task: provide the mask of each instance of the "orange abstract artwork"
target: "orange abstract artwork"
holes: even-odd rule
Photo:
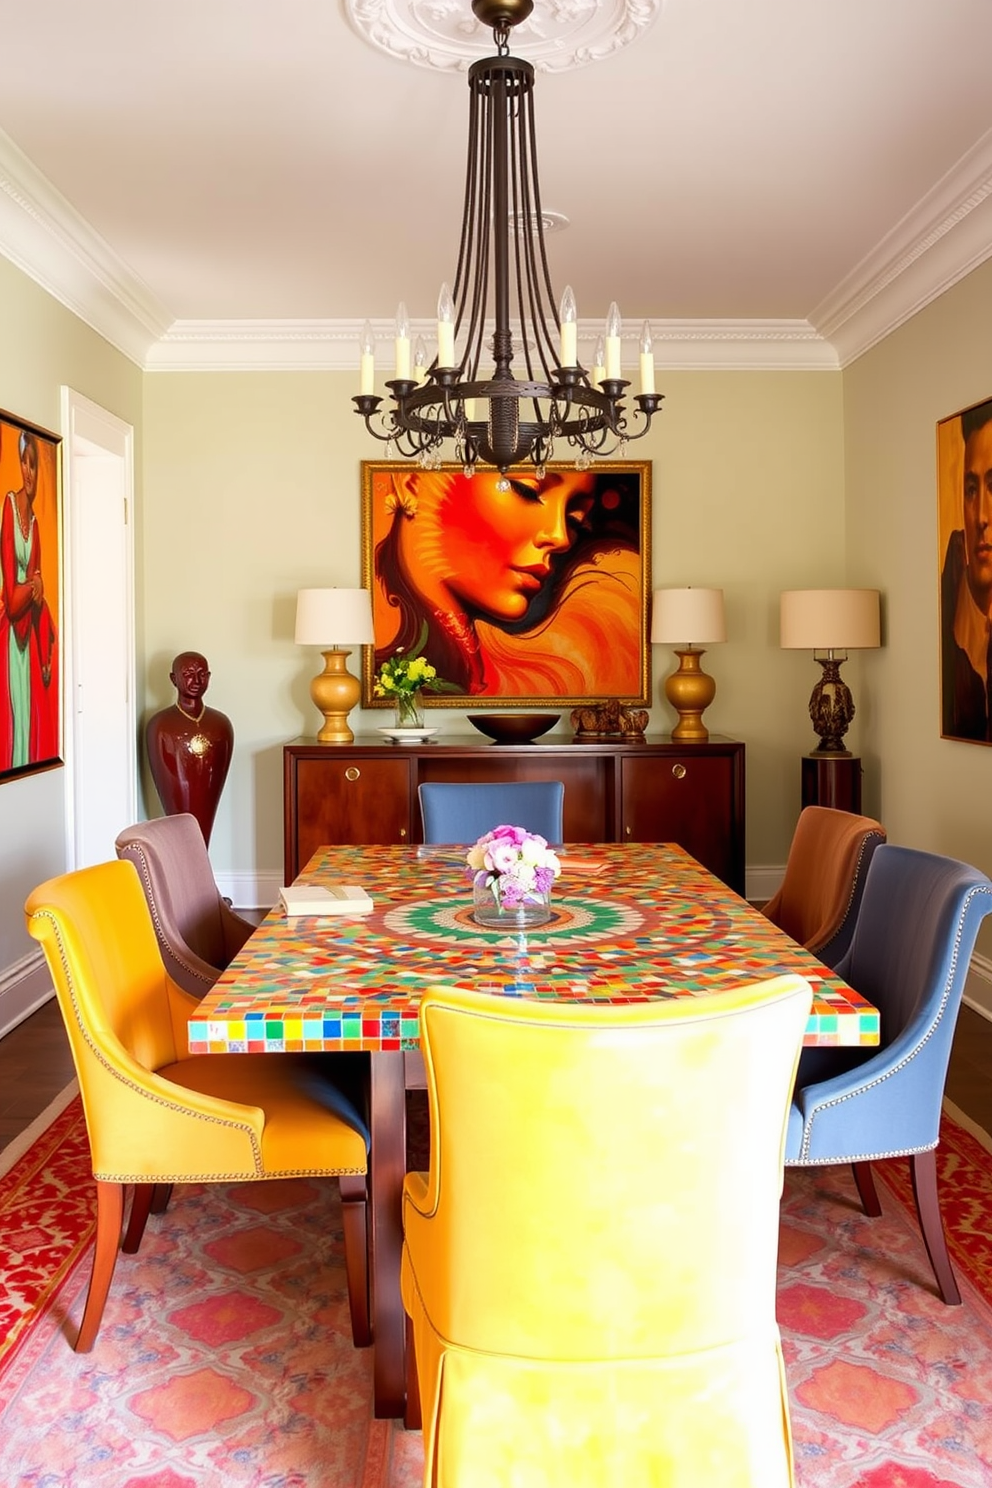
[[[467,699],[492,699],[504,704],[579,704],[609,698],[644,704],[648,695],[646,623],[650,578],[650,464],[601,462],[585,472],[564,464],[512,469],[502,483],[498,471],[480,468],[470,477],[456,464],[429,471],[403,463],[363,463],[363,583],[372,592],[375,646],[367,655],[363,680],[365,706],[376,706],[372,692],[375,670],[396,652],[427,657],[445,686],[424,699],[433,705],[462,706]]]
[[[0,778],[27,773],[60,762],[59,652],[60,623],[59,438],[0,414],[0,676]]]

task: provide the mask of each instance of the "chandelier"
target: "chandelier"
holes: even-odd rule
[[[470,111],[465,197],[454,289],[443,285],[438,304],[438,354],[429,367],[423,339],[418,337],[411,368],[410,325],[404,305],[397,312],[395,377],[387,382],[390,404],[374,393],[374,342],[369,321],[362,333],[360,394],[352,400],[372,436],[387,443],[386,455],[417,459],[424,468],[438,468],[447,445],[469,475],[478,462],[497,467],[503,477],[511,466],[529,461],[539,468],[554,458],[558,442],[573,448],[578,468],[588,468],[593,457],[621,455],[628,440],[644,436],[663,399],[655,390],[650,326],[645,321],[640,346],[641,392],[633,396],[637,412],[629,415],[624,396],[630,384],[621,377],[621,317],[612,303],[590,372],[577,363],[577,306],[570,286],[556,303],[547,261],[537,161],[532,64],[508,54],[509,31],[531,13],[534,0],[472,0],[472,11],[493,33],[498,55],[478,60],[469,69]],[[511,369],[515,354],[523,363],[520,377]],[[496,327],[487,339],[487,313]],[[511,305],[520,333],[511,330]],[[465,344],[456,360],[455,338]],[[482,367],[484,350],[493,364]]]

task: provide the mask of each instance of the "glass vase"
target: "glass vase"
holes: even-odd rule
[[[395,702],[395,725],[397,729],[420,729],[424,727],[424,716],[421,692],[414,692],[409,694],[397,694]]]
[[[550,889],[544,892],[534,891],[513,904],[505,904],[501,886],[501,880],[497,877],[491,885],[488,881],[490,875],[484,871],[477,874],[473,883],[473,917],[477,923],[487,928],[513,931],[535,927],[544,924],[551,918]]]

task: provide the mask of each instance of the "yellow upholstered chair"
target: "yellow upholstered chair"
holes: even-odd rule
[[[503,1488],[512,1482],[551,1488],[710,1488],[786,1488],[792,1481],[791,1439],[775,1300],[779,1208],[787,1111],[812,993],[806,980],[791,975],[710,997],[613,1006],[566,1005],[439,989],[424,995],[420,1017],[431,1117],[430,1172],[407,1174],[404,1190],[403,1302],[411,1321],[423,1417],[426,1484],[433,1488]]]
[[[762,908],[765,915],[780,928],[833,969],[851,944],[868,868],[875,848],[886,841],[886,831],[877,820],[834,808],[808,806],[800,813],[779,892]]]
[[[131,862],[115,861],[54,878],[35,889],[26,902],[27,929],[43,946],[70,1041],[82,1097],[98,1199],[94,1266],[75,1350],[89,1351],[98,1332],[121,1241],[125,1185],[136,1185],[124,1250],[138,1249],[156,1185],[338,1175],[343,1199],[345,1252],[353,1333],[356,1344],[369,1343],[367,1244],[367,1136],[362,1116],[337,1088],[294,1055],[186,1055],[186,1026],[199,1001],[175,985],[165,970],[137,872]]]

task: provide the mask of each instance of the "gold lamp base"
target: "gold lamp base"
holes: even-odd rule
[[[318,742],[326,744],[351,744],[355,737],[348,724],[348,715],[360,700],[361,690],[360,681],[347,670],[346,662],[351,650],[330,649],[322,652],[325,663],[323,672],[314,677],[310,684],[310,695],[315,705],[324,715],[325,722],[317,736]]]
[[[679,715],[679,722],[672,731],[671,739],[685,743],[706,742],[710,732],[702,722],[702,714],[713,700],[716,690],[715,680],[701,670],[700,659],[705,651],[695,648],[676,650],[680,667],[666,679],[664,690],[667,700]]]

